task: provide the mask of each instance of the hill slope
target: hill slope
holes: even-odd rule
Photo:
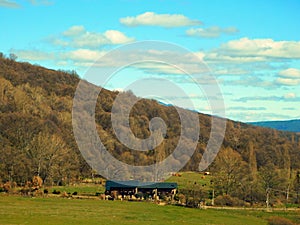
[[[38,174],[47,182],[63,183],[82,177],[91,175],[92,171],[83,158],[79,151],[73,135],[71,111],[74,95],[79,79],[75,74],[51,70],[38,66],[34,66],[28,63],[21,63],[2,57],[0,61],[0,175],[1,181],[12,180],[21,183],[31,178],[33,174]],[[114,100],[119,93],[103,90],[98,98],[95,117],[98,133],[103,143],[111,154],[118,159],[133,165],[148,165],[164,158],[174,151],[180,136],[180,119],[174,107],[162,105],[154,100],[139,99],[130,92],[123,94],[137,101],[130,114],[130,125],[134,134],[141,139],[149,137],[149,121],[155,117],[161,117],[168,126],[166,137],[161,146],[153,150],[144,152],[131,150],[122,144],[115,136],[111,123],[111,110]],[[288,155],[291,160],[291,168],[300,169],[300,138],[296,134],[258,127],[228,120],[225,138],[222,145],[222,151],[229,147],[239,154],[246,163],[250,160],[249,146],[253,146],[258,169],[270,162],[277,168],[283,168],[282,155]],[[199,114],[201,132],[199,138],[199,142],[192,158],[183,169],[196,171],[210,136],[211,116]]]
[[[266,121],[256,122],[248,123],[257,126],[265,127],[270,128],[271,128],[283,131],[298,132],[300,132],[300,119],[295,119],[297,120],[278,121]]]

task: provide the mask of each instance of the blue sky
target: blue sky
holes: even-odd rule
[[[107,1],[88,0],[68,1],[36,0],[27,1],[5,0],[0,0],[0,51],[7,55],[13,53],[17,55],[19,61],[26,61],[51,68],[68,70],[75,69],[82,77],[95,61],[112,49],[137,41],[152,40],[163,41],[181,46],[193,53],[206,63],[215,77],[222,91],[225,105],[226,117],[241,121],[284,120],[300,118],[300,13],[300,1],[296,0],[281,1],[277,0],[271,1],[217,1],[165,0],[149,1],[129,0]],[[185,75],[168,70],[163,66],[146,65],[124,68],[108,82],[107,87],[113,89],[124,89],[133,81],[140,78],[157,75],[174,81],[184,89],[195,103],[195,109],[205,113],[211,113],[210,105],[203,97],[203,93],[190,83],[184,81]],[[190,65],[189,59],[183,56],[182,63]],[[175,92],[173,98],[177,97]]]

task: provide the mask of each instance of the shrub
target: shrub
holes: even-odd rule
[[[271,217],[268,220],[268,225],[294,225],[294,223],[290,220],[286,218],[275,216]]]
[[[205,203],[206,206],[212,206],[212,200],[211,199],[207,199]]]
[[[199,207],[199,203],[200,203],[198,200],[194,199],[191,197],[189,197],[186,202],[186,206],[192,208],[198,208]]]
[[[149,199],[151,195],[147,193],[146,192],[143,196],[145,200],[148,200]]]
[[[57,194],[57,195],[61,193],[60,191],[54,190],[53,190],[52,194]]]
[[[143,198],[143,193],[141,192],[137,192],[139,193],[135,194],[135,197],[138,199]]]
[[[218,196],[215,200],[216,201],[214,201],[216,205],[223,206],[243,206],[245,205],[244,201],[241,200],[235,197],[231,197],[230,195],[220,195],[222,196]]]
[[[178,193],[178,197],[179,201],[181,204],[185,204],[186,203],[186,199],[185,195],[180,193],[179,195]]]

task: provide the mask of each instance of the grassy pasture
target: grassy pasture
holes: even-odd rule
[[[178,174],[182,175],[180,177],[176,176],[172,176],[167,179],[166,182],[177,182],[178,184],[178,188],[181,189],[193,189],[195,186],[204,190],[206,190],[210,189],[210,182],[212,178],[212,176],[210,175],[204,176],[203,173],[193,172],[183,172]]]
[[[174,206],[161,206],[150,203],[144,202],[110,201],[79,199],[55,198],[33,198],[13,196],[0,195],[0,225],[25,224],[37,225],[44,224],[54,225],[67,224],[122,224],[166,224],[218,224],[231,225],[250,224],[252,225],[267,224],[266,220],[271,216],[278,216],[290,218],[300,223],[300,217],[299,212],[275,212],[269,213],[260,211],[226,210],[209,209],[205,210],[185,208]]]
[[[49,193],[52,193],[54,190],[59,191],[62,193],[64,192],[72,194],[72,193],[77,192],[79,196],[80,195],[94,195],[97,193],[104,193],[105,189],[105,187],[101,185],[97,184],[77,184],[79,185],[61,186],[55,186],[50,188],[46,188],[49,190]]]
[[[209,190],[210,188],[210,180],[213,178],[210,176],[203,176],[203,174],[195,172],[183,172],[185,173],[180,173],[181,177],[172,176],[165,181],[168,182],[177,182],[178,184],[178,188],[181,189],[187,189],[200,188],[204,190]],[[78,195],[83,195],[87,194],[90,195],[94,195],[97,193],[104,193],[105,189],[104,185],[89,183],[85,184],[81,183],[76,185],[62,186],[56,186],[48,188],[47,188],[51,194],[54,190],[62,192],[71,193],[71,194],[77,191]],[[196,186],[195,184],[196,181]]]

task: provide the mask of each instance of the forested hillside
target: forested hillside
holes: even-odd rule
[[[92,171],[81,156],[73,136],[71,116],[73,98],[79,79],[75,72],[55,71],[24,62],[17,62],[13,59],[2,55],[0,59],[0,178],[3,182],[10,180],[21,184],[36,174],[40,175],[46,183],[66,183],[79,178],[91,176]],[[221,152],[214,164],[210,169],[215,170],[222,168],[228,153],[230,158],[236,159],[239,163],[235,163],[234,170],[239,171],[240,168],[246,168],[249,174],[256,176],[257,171],[262,171],[266,168],[273,168],[273,170],[288,171],[282,176],[287,176],[293,171],[300,169],[300,137],[295,133],[278,131],[266,128],[258,127],[228,120],[226,133]],[[162,144],[157,149],[145,152],[131,151],[119,142],[113,133],[110,118],[112,104],[118,93],[106,90],[99,96],[96,108],[96,119],[99,136],[106,147],[115,157],[125,162],[136,165],[149,165],[158,159],[161,160],[172,152],[177,144],[180,133],[180,119],[174,107],[162,105],[153,100],[140,99],[131,112],[130,126],[137,137],[144,138],[149,136],[149,121],[154,117],[162,117],[168,126],[167,134]],[[208,142],[210,133],[211,117],[203,114],[199,114],[201,132],[197,148],[192,158],[183,170],[197,170],[202,155]],[[126,92],[127,98],[137,98],[130,92]],[[225,192],[229,192],[232,187],[228,186]]]

